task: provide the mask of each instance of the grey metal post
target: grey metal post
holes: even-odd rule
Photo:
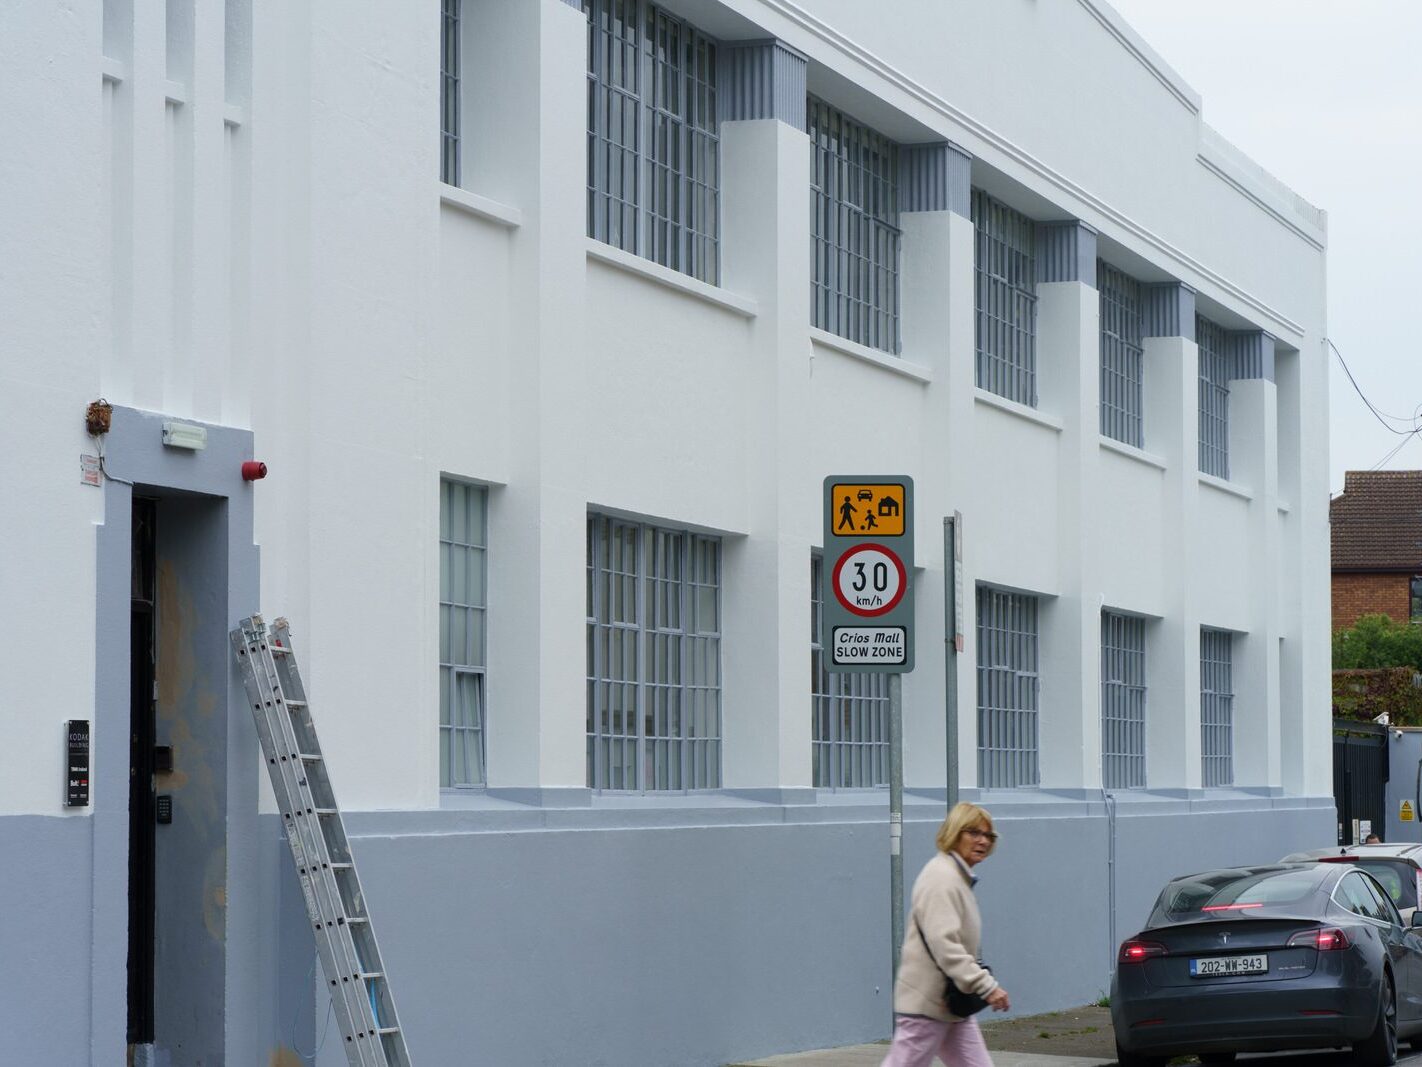
[[[957,535],[955,517],[944,517],[945,648],[946,696],[945,720],[946,740],[946,807],[950,811],[958,801],[959,787],[958,756],[958,711],[957,618]]]
[[[904,934],[904,908],[902,842],[903,804],[902,713],[902,675],[895,673],[888,676],[889,692],[889,722],[888,727],[889,761],[890,850],[891,916],[891,982],[896,980]],[[892,986],[889,1000],[892,1006]]]

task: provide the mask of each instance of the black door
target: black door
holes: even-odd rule
[[[1385,791],[1389,776],[1387,728],[1378,724],[1335,719],[1333,724],[1334,790],[1338,821],[1338,845],[1355,844],[1355,824],[1370,823],[1371,831],[1381,837],[1385,832]],[[1356,836],[1361,840],[1363,834],[1360,828]]]
[[[129,1044],[150,1044],[154,1038],[155,886],[155,798],[153,761],[156,732],[155,711],[155,638],[156,561],[155,544],[156,501],[134,497],[132,509],[130,716],[128,1013],[127,1038]]]

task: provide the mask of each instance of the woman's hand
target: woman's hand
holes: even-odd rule
[[[1003,987],[999,986],[992,990],[985,998],[988,1005],[995,1011],[1008,1011],[1010,1008],[1010,1002],[1008,994]]]

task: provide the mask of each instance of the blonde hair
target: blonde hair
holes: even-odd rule
[[[991,832],[995,829],[992,818],[987,810],[975,804],[961,801],[951,809],[939,830],[936,839],[937,848],[945,854],[952,852],[963,832],[968,829],[981,826]],[[989,840],[988,854],[995,850],[996,840]]]

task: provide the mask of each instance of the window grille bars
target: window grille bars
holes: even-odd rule
[[[977,189],[972,191],[971,212],[975,228],[976,386],[1011,400],[1033,407],[1037,405],[1035,335],[1036,315],[1035,269],[1035,227],[1031,220]]]
[[[589,787],[611,791],[683,791],[718,788],[721,781],[720,542],[714,538],[589,515],[587,529],[587,762]]]
[[[461,73],[460,36],[461,0],[443,0],[441,28],[441,180],[448,184],[458,186],[460,182],[460,85]]]
[[[719,140],[716,104],[716,58],[714,42],[691,26],[644,0],[583,0],[582,7],[589,18],[588,69],[587,216],[590,237],[713,284],[719,280]]]
[[[1103,610],[1101,620],[1102,786],[1107,789],[1133,789],[1146,787],[1146,701],[1145,620]]]
[[[486,514],[487,490],[445,478],[441,483],[440,534],[440,755],[441,787],[471,787],[485,784],[485,718],[487,530]]]
[[[1199,445],[1199,471],[1227,480],[1229,476],[1229,364],[1225,329],[1201,316],[1197,316],[1196,325],[1199,365]]]
[[[900,349],[899,308],[899,264],[901,241],[899,197],[899,158],[897,144],[812,96],[807,103],[807,123],[812,153],[812,323],[817,327],[860,344],[897,354]]]
[[[1233,743],[1232,636],[1229,632],[1202,628],[1200,660],[1201,670],[1200,692],[1202,783],[1205,787],[1222,787],[1233,785]]]
[[[1039,785],[1039,676],[1038,601],[1035,597],[978,587],[977,596],[978,767],[981,788],[1032,786]]]
[[[813,782],[817,788],[870,788],[888,784],[888,740],[887,736],[888,680],[887,674],[846,674],[825,670],[820,634],[823,616],[822,584],[823,560],[816,554],[811,561],[811,658]]]
[[[1104,436],[1139,448],[1143,447],[1143,402],[1142,295],[1140,282],[1098,259],[1097,271],[1100,311],[1100,432]]]

